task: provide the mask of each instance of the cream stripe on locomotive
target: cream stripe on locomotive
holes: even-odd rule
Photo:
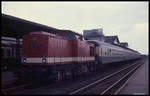
[[[26,61],[32,63],[40,63],[42,60],[42,58],[26,58]]]
[[[58,57],[53,58],[55,57],[49,57],[44,59],[46,59],[46,61],[44,62],[51,63],[57,62],[55,63],[64,62],[79,61],[77,62],[83,61],[87,61],[91,60],[89,61],[94,60],[96,59],[93,57],[60,57],[62,58]],[[42,63],[43,62],[43,58],[22,58],[22,62],[31,63]],[[25,60],[25,61],[24,62],[24,60]]]

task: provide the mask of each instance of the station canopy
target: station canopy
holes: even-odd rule
[[[60,35],[70,39],[75,37],[75,35],[81,36],[82,38],[82,35],[77,33],[70,30],[62,30],[54,28],[44,25],[37,23],[22,19],[12,16],[4,14],[3,13],[1,18],[2,22],[2,31],[1,29],[2,33],[2,36],[8,37],[21,38],[22,38],[22,36],[31,32],[39,31],[43,31],[51,33]]]

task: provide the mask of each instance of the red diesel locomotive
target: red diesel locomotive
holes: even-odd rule
[[[61,80],[69,77],[73,77],[84,73],[90,71],[92,71],[96,69],[98,65],[96,65],[95,60],[95,49],[94,44],[83,41],[76,38],[69,40],[65,38],[62,36],[60,36],[53,34],[41,31],[39,32],[32,32],[29,34],[23,36],[22,53],[22,63],[23,67],[22,74],[21,74],[25,79],[32,80],[32,81],[36,79],[37,80]]]

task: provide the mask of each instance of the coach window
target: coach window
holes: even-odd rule
[[[7,51],[8,57],[12,56],[11,55],[9,48]]]
[[[13,57],[14,48],[13,47],[11,52],[12,56]]]
[[[100,56],[102,56],[102,48],[100,48]]]
[[[16,56],[16,48],[14,48],[14,54],[13,52],[14,55],[14,59]]]
[[[105,57],[107,54],[107,52],[105,52]]]
[[[112,50],[113,55],[115,55],[115,50]]]
[[[6,50],[2,49],[2,58],[4,55],[4,51]]]
[[[2,56],[4,56],[4,49],[2,49]]]

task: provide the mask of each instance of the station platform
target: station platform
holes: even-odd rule
[[[148,81],[149,72],[148,74],[149,68],[149,61],[148,59],[144,59],[146,60],[144,64],[140,66],[141,67],[136,70],[136,71],[130,78],[127,82],[125,86],[122,88],[118,94],[123,95],[130,95],[128,94],[133,95],[147,95],[149,94],[148,90],[149,80]]]

